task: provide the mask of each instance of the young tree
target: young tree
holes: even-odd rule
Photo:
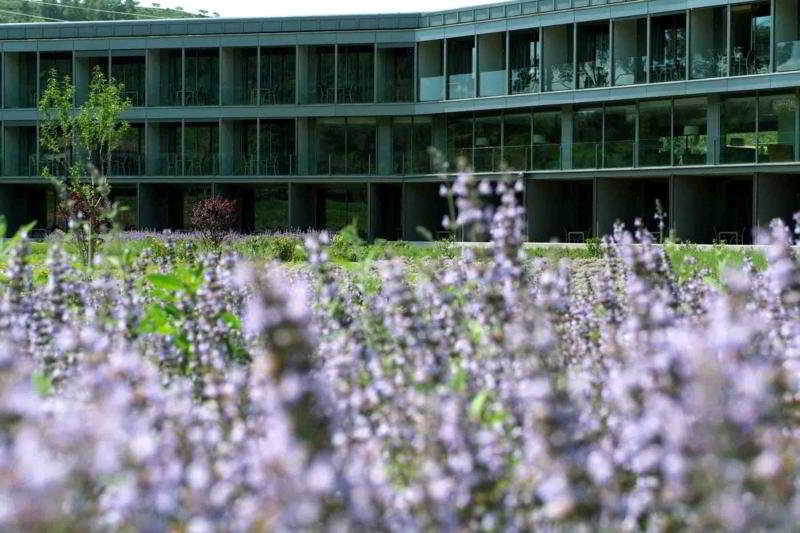
[[[119,207],[109,200],[110,187],[106,177],[114,150],[118,148],[130,126],[120,118],[130,106],[130,101],[123,97],[124,86],[106,77],[97,67],[93,73],[87,102],[77,109],[74,104],[75,88],[68,76],[59,81],[55,70],[51,71],[47,86],[39,102],[40,145],[48,154],[41,174],[51,179],[59,194],[58,215],[68,223],[69,233],[77,248],[84,264],[91,265],[103,242],[103,235],[111,229]]]
[[[211,196],[196,203],[191,214],[191,223],[194,229],[198,231],[215,246],[219,245],[227,232],[233,231],[239,220],[239,207],[237,201],[218,196]]]

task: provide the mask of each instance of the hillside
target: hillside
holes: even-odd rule
[[[0,0],[0,23],[19,22],[48,22],[71,21],[108,20],[134,20],[218,16],[218,13],[210,13],[203,11],[196,13],[186,11],[181,8],[162,8],[157,2],[142,4],[135,0]]]

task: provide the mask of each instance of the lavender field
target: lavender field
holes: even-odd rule
[[[495,192],[462,175],[452,189],[460,215],[452,223],[489,235],[492,244],[419,263],[377,257],[374,276],[334,266],[326,234],[307,237],[308,268],[256,263],[227,252],[155,256],[141,252],[113,273],[78,269],[59,245],[48,247],[46,280],[34,284],[29,242],[23,238],[7,251],[0,320],[0,529],[7,531],[619,531],[794,531],[800,521],[800,264],[793,251],[793,232],[778,221],[760,239],[767,246],[767,268],[755,268],[749,261],[711,277],[703,268],[683,269],[642,229],[619,230],[602,241],[595,268],[579,274],[565,261],[530,260],[522,250],[524,221],[511,184],[500,184]],[[496,209],[481,201],[496,192],[503,199]]]

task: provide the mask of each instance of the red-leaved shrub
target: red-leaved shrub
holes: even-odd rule
[[[237,201],[220,196],[212,196],[201,200],[193,207],[191,217],[191,224],[194,229],[200,232],[216,246],[220,243],[226,233],[234,230],[239,221],[239,207]]]

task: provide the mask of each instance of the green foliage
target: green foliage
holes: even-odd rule
[[[130,20],[139,20],[151,18],[199,18],[209,16],[208,12],[201,10],[197,12],[188,12],[179,7],[174,8],[162,7],[158,4],[147,3],[146,7],[136,0],[49,0],[43,4],[26,0],[0,0],[0,22],[5,23],[18,22],[79,21]],[[214,11],[213,16],[219,16]]]
[[[355,220],[353,223],[347,226],[333,236],[328,250],[331,258],[335,260],[342,261],[354,262],[364,258],[364,252],[363,241],[359,238]]]

